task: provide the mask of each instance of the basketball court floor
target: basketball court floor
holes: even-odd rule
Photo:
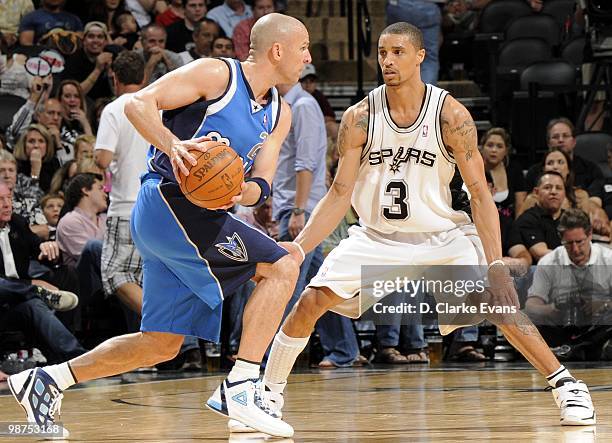
[[[291,376],[283,415],[295,428],[294,439],[273,439],[260,434],[228,434],[226,420],[203,407],[204,402],[223,378],[223,374],[206,374],[188,375],[172,373],[143,374],[133,373],[75,386],[64,394],[61,420],[71,432],[70,441],[105,442],[326,442],[484,442],[608,442],[612,442],[612,365],[568,365],[574,375],[585,380],[589,386],[598,414],[597,427],[560,427],[557,408],[541,377],[525,363],[485,363],[465,365],[449,364],[439,368],[411,365],[398,367],[372,366],[361,369],[302,372]],[[9,395],[6,383],[0,383],[0,422],[24,421],[22,410]],[[0,441],[37,441],[36,439],[0,437]]]

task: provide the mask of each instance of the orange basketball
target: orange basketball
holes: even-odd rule
[[[241,192],[241,187],[244,177],[244,170],[242,160],[238,154],[230,147],[220,142],[211,142],[212,146],[205,152],[194,150],[189,151],[197,160],[196,165],[190,166],[189,162],[184,162],[189,169],[189,175],[186,176],[179,172],[181,181],[180,188],[189,201],[198,206],[205,208],[217,208],[229,204],[232,198]]]

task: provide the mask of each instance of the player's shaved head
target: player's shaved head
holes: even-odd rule
[[[382,31],[381,36],[389,34],[403,35],[409,38],[411,42],[417,50],[424,49],[424,44],[422,32],[415,26],[405,22],[397,22],[387,27]]]
[[[266,51],[275,43],[279,43],[283,45],[300,35],[307,32],[306,28],[300,21],[293,17],[277,13],[272,13],[262,17],[256,22],[251,31],[250,42],[250,47],[255,53],[259,52]]]

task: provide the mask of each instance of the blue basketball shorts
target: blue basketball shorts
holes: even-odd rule
[[[230,295],[255,275],[257,263],[274,263],[288,253],[272,239],[260,231],[226,211],[210,211],[194,205],[185,198],[177,184],[165,181],[158,174],[148,173],[144,177],[131,217],[132,237],[143,259],[143,301],[141,331],[169,332],[178,334],[197,336],[210,341],[218,341],[220,332],[223,298]]]

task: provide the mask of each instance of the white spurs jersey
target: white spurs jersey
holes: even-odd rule
[[[359,216],[361,225],[384,234],[433,232],[446,231],[472,221],[465,212],[452,210],[451,193],[449,186],[455,170],[455,161],[443,144],[440,123],[440,114],[447,91],[427,84],[424,100],[419,115],[412,126],[405,128],[400,127],[392,120],[386,96],[386,86],[382,85],[369,93],[369,113],[367,141],[362,154],[360,169],[352,197],[352,204]]]

